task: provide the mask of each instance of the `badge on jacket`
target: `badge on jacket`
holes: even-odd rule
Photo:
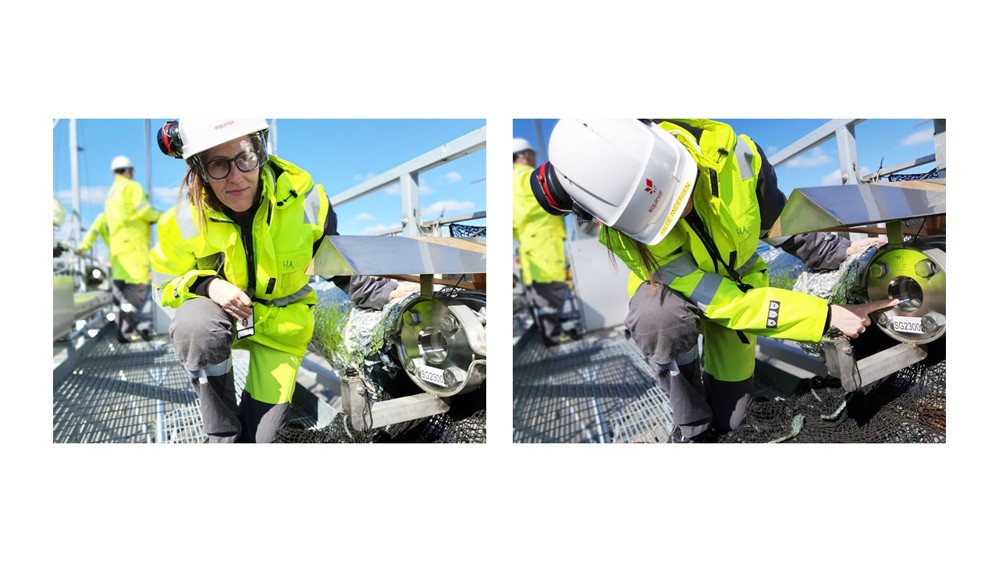
[[[237,339],[241,339],[245,337],[252,336],[254,333],[254,317],[252,309],[250,315],[244,319],[236,318],[237,326]]]

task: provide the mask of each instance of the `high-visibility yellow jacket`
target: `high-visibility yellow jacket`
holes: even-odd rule
[[[224,213],[205,207],[206,218],[204,231],[198,224],[194,209],[185,198],[159,225],[159,242],[151,254],[155,283],[162,294],[162,306],[177,307],[185,301],[198,295],[191,288],[206,277],[221,277],[245,291],[253,300],[255,333],[244,341],[254,341],[288,353],[303,355],[313,332],[314,320],[312,308],[317,302],[306,271],[330,221],[335,232],[335,218],[322,185],[315,184],[307,172],[286,161],[270,155],[268,163],[261,167],[261,200],[249,229],[243,229]]]
[[[737,136],[728,124],[704,120],[660,121],[659,126],[673,134],[694,156],[698,166],[698,175],[692,196],[694,211],[686,217],[659,243],[648,248],[658,267],[656,274],[660,281],[698,306],[706,318],[725,327],[754,334],[801,341],[819,341],[825,328],[829,304],[824,299],[786,290],[768,287],[767,266],[755,252],[760,240],[779,213],[779,209],[762,212],[757,190],[763,158],[755,143],[745,135]],[[633,295],[641,283],[649,280],[633,241],[614,230],[601,229],[600,239],[632,270],[628,293]],[[713,254],[694,228],[699,228],[718,250]],[[770,214],[766,225],[761,219],[761,214]],[[779,206],[783,206],[783,196],[778,194]]]
[[[90,250],[99,235],[106,246],[110,247],[108,231],[104,213],[100,213],[93,222],[90,228],[85,235],[78,249],[81,252],[86,252]]]
[[[531,190],[530,179],[533,168],[520,164],[515,164],[513,170],[514,175],[513,190],[513,237],[520,244],[518,249],[521,265],[522,279],[525,284],[555,282],[565,282],[565,267],[564,244],[566,233],[564,217],[548,214],[537,202]]]
[[[149,255],[151,226],[159,217],[159,213],[151,207],[140,184],[121,175],[117,175],[105,202],[104,218],[107,224],[109,248],[111,258],[113,279],[135,284],[149,283],[150,271]]]

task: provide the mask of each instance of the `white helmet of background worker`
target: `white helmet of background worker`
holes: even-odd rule
[[[692,192],[697,174],[697,163],[684,146],[668,132],[635,119],[599,120],[563,120],[556,124],[549,142],[550,160],[539,167],[532,176],[532,185],[536,199],[548,213],[564,215],[581,209],[611,227],[642,243],[654,245],[665,237],[681,217]]]
[[[244,136],[257,139],[260,151],[266,151],[266,135],[269,127],[265,119],[182,119],[178,121],[168,121],[157,134],[157,141],[162,153],[182,160],[201,169],[203,167],[198,155],[207,150]]]
[[[512,143],[513,147],[512,153],[515,154],[522,152],[526,150],[530,150],[536,152],[532,145],[526,139],[522,138],[514,138]]]
[[[122,155],[120,155],[113,158],[110,168],[112,172],[123,169],[134,168],[129,158]]]

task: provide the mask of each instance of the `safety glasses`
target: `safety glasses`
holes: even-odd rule
[[[243,152],[232,158],[215,158],[205,163],[204,167],[207,174],[212,180],[225,180],[231,175],[233,162],[241,172],[252,172],[260,167],[264,159],[264,155],[256,150],[252,150]]]

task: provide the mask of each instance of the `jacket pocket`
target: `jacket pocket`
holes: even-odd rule
[[[311,247],[294,251],[276,251],[277,268],[276,281],[268,284],[265,288],[264,298],[273,298],[285,296],[299,289],[308,279],[305,272],[312,258]]]

